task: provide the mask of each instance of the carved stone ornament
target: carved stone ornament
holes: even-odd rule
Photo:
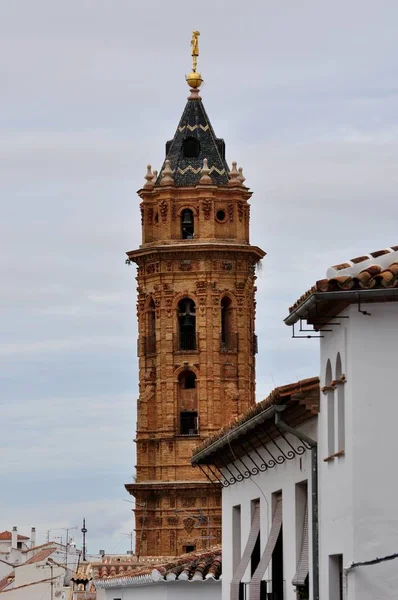
[[[174,200],[172,200],[171,205],[171,218],[174,222],[176,220],[177,214],[176,204]]]
[[[231,382],[225,386],[225,395],[230,399],[235,401],[239,399],[239,391],[235,383]]]
[[[200,280],[196,282],[196,286],[197,290],[199,293],[203,293],[206,292],[208,284],[207,282],[203,280]]]
[[[234,206],[231,202],[229,205],[228,203],[228,213],[229,219],[232,223],[234,219]]]
[[[172,517],[168,517],[168,524],[172,526],[174,526],[178,524],[178,517],[176,516]]]
[[[239,221],[242,221],[244,212],[243,206],[243,202],[242,201],[238,201],[237,206],[238,215]]]
[[[168,203],[165,199],[161,200],[159,204],[159,208],[161,216],[162,221],[164,224],[167,220],[168,208]]]
[[[144,204],[142,203],[140,204],[141,220],[141,225],[143,225],[144,221]]]
[[[196,498],[192,498],[187,497],[189,498],[183,498],[182,501],[182,506],[185,507],[194,507],[196,503]]]
[[[202,208],[205,220],[209,220],[210,219],[212,204],[211,200],[207,199],[205,199],[202,204]]]
[[[191,271],[193,267],[192,265],[192,261],[190,260],[181,260],[179,265],[179,269],[182,271]]]
[[[142,394],[141,395],[141,400],[145,401],[147,402],[153,398],[155,393],[154,386],[152,385],[146,385],[144,390]]]
[[[190,517],[188,517],[183,520],[184,527],[186,531],[189,535],[191,534],[195,524],[195,522],[194,518]]]
[[[153,221],[153,207],[149,207],[148,210],[148,224],[151,225],[152,225]]]

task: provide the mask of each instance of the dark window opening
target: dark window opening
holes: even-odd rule
[[[190,435],[198,435],[198,413],[195,411],[182,411],[180,414],[180,434],[189,436]]]
[[[193,239],[194,235],[194,218],[193,211],[189,209],[184,209],[181,214],[181,233],[183,239]]]
[[[22,542],[17,542],[17,549],[22,549]]]
[[[146,350],[146,354],[152,354],[156,352],[156,318],[155,305],[153,299],[151,299],[148,309],[147,320],[147,327]]]
[[[159,221],[159,216],[157,212],[154,217],[155,226],[156,225],[157,225]]]
[[[232,350],[236,350],[237,336],[233,334],[232,330],[233,328],[233,318],[232,303],[230,298],[224,297],[221,302],[221,343],[223,351]]]
[[[219,209],[218,211],[217,209],[216,216],[217,220],[223,222],[225,220],[226,216],[226,214],[224,210],[223,209]]]
[[[180,379],[182,386],[183,389],[195,389],[196,387],[196,375],[191,371],[187,371]]]
[[[183,546],[183,552],[185,553],[189,553],[195,551],[196,546],[194,545],[185,545],[187,546]]]
[[[260,545],[260,532],[259,532],[255,543],[251,557],[251,575],[252,577],[257,568],[260,561],[260,552],[261,554]]]
[[[182,145],[183,147],[183,156],[186,158],[196,158],[199,156],[200,150],[200,145],[199,140],[191,136],[186,138],[185,138]]]
[[[282,527],[281,527],[275,547],[272,556],[272,583],[273,597],[276,600],[283,600],[284,596],[283,566],[283,540]]]
[[[194,301],[188,298],[183,298],[178,305],[179,342],[179,350],[196,350],[196,313]]]

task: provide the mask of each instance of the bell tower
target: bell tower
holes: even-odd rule
[[[127,253],[129,261],[137,263],[139,343],[139,392],[136,442],[137,446],[136,481],[125,487],[136,499],[136,554],[143,556],[172,556],[193,550],[201,550],[221,542],[221,492],[200,472],[190,466],[192,450],[255,403],[255,358],[257,343],[254,331],[255,307],[255,265],[266,253],[249,243],[250,193],[241,170],[233,162],[231,171],[226,162],[224,140],[216,137],[199,95],[202,79],[196,68],[199,32],[195,31],[192,37],[193,70],[186,78],[191,92],[173,139],[166,143],[166,156],[159,175],[148,166],[144,187],[137,192],[141,199],[142,243],[139,249]]]

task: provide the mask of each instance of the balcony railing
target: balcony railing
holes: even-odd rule
[[[181,331],[174,335],[174,351],[183,352],[190,352],[199,350],[198,335],[196,332],[189,332]]]
[[[234,353],[238,351],[238,333],[228,333],[230,332],[221,334],[220,341],[220,351],[226,353]]]

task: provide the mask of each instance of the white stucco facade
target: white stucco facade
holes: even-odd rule
[[[342,313],[335,320],[339,325],[328,327],[332,332],[324,332],[321,342],[321,385],[327,385],[327,366],[329,360],[332,373],[332,382],[339,378],[336,372],[336,360],[340,353],[342,374],[346,377],[346,383],[337,385],[333,391],[322,394],[319,421],[319,494],[320,582],[321,598],[333,598],[332,593],[338,577],[336,557],[340,557],[340,569],[348,569],[352,563],[372,560],[398,552],[397,469],[398,437],[397,432],[398,410],[394,381],[398,362],[397,342],[398,336],[398,303],[362,304],[370,316],[359,312],[358,305],[353,304]],[[343,572],[344,600],[397,599],[398,581],[398,560],[393,560],[375,565],[359,567]],[[342,386],[344,390],[344,418],[345,438],[343,449],[338,446],[339,415],[338,394]],[[328,445],[331,429],[334,434],[334,449],[336,453],[343,450],[344,454],[327,460],[330,454]],[[328,402],[334,402],[334,411],[328,412]],[[334,433],[330,422],[332,417],[334,422]]]
[[[302,536],[302,510],[300,517],[297,502],[297,491],[300,483],[306,491],[309,515],[312,511],[311,492],[311,451],[307,449],[303,454],[249,478],[223,489],[222,497],[223,531],[222,547],[223,551],[222,600],[230,600],[231,583],[236,566],[234,557],[238,524],[234,520],[234,509],[240,506],[240,547],[237,554],[241,556],[245,547],[251,527],[253,502],[259,500],[260,510],[260,555],[264,552],[271,527],[276,494],[282,493],[283,576],[284,584],[284,600],[296,600],[296,593],[292,582],[298,562]],[[316,417],[297,429],[316,440]],[[251,580],[250,563],[242,579],[243,583]],[[295,448],[301,442],[287,433],[286,437]],[[263,576],[263,580],[272,580],[271,564]],[[271,459],[264,449],[258,449],[259,454],[267,461]],[[278,439],[278,444],[287,453],[289,446],[282,440]],[[274,455],[279,454],[273,444],[266,444]],[[310,564],[312,535],[309,530]],[[254,461],[258,462],[258,457],[251,453]],[[251,462],[244,457],[245,463]],[[310,574],[310,588],[312,583]],[[223,471],[227,478],[228,473]]]
[[[122,587],[114,587],[100,590],[106,600],[113,600],[117,599],[124,600],[204,600],[221,600],[221,581],[210,579],[203,581],[165,581],[151,582],[146,585],[126,585]]]

